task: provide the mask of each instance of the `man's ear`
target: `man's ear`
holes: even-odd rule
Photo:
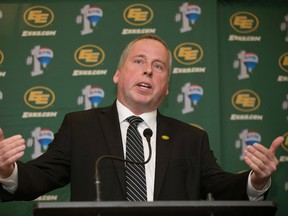
[[[166,97],[169,93],[169,89],[167,87],[166,93]]]
[[[113,77],[113,81],[116,85],[117,84],[119,80],[119,75],[120,71],[121,70],[117,69]]]

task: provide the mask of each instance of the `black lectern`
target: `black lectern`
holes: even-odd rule
[[[266,216],[274,216],[276,212],[277,208],[276,204],[271,201],[165,201],[143,202],[108,202],[103,201],[99,202],[40,202],[35,204],[33,215],[36,216],[259,216],[257,215]]]

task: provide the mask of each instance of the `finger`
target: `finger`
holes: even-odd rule
[[[25,144],[23,139],[15,142],[11,145],[9,145],[9,148],[6,148],[2,150],[3,154],[0,155],[0,167],[1,167],[12,164],[13,163],[17,160],[22,156],[23,156],[25,148],[26,148]]]
[[[15,135],[13,136],[8,138],[4,140],[2,140],[2,144],[0,145],[0,149],[7,148],[13,148],[13,146],[14,144],[19,142],[19,141],[24,143],[25,142],[21,135]]]
[[[264,146],[263,146],[260,144],[255,144],[252,146],[248,146],[245,150],[247,154],[245,155],[249,154],[249,155],[250,158],[254,157],[261,161],[261,163],[273,169],[275,168],[273,167],[278,165],[278,160],[274,154]],[[259,165],[261,164],[258,162],[256,163]]]
[[[0,129],[0,141],[4,140],[4,133],[1,127]]]
[[[267,161],[267,159],[271,161],[273,161],[277,160],[275,156],[269,149],[262,145],[257,143],[256,143],[252,146],[254,147],[250,146],[249,149],[247,146],[247,150],[252,153],[261,160],[262,160],[262,162],[266,164],[267,163],[269,163],[269,161]],[[251,150],[252,149],[254,150]]]
[[[16,135],[16,136],[4,140],[0,146],[0,166],[3,166],[3,164],[8,164],[4,161],[7,161],[9,164],[11,160],[14,160],[13,157],[20,152],[26,150],[24,149],[26,148],[25,141],[20,135]]]
[[[281,144],[284,140],[284,137],[282,136],[280,136],[276,138],[272,143],[269,149],[269,151],[275,155],[275,153],[277,149]]]
[[[258,167],[261,166],[262,163],[263,165],[262,158],[260,158],[264,156],[261,155],[261,157],[259,151],[257,155],[257,150],[253,148],[248,148],[252,150],[249,151],[247,147],[247,150],[244,151],[244,157],[246,157],[246,161],[245,162],[249,160],[249,164],[247,165],[251,166],[253,164]]]
[[[263,162],[264,162],[268,159],[267,158],[268,149],[260,144],[255,144],[252,146],[247,146],[246,150],[246,154],[248,157],[248,154],[251,159],[253,156]]]
[[[25,145],[20,145],[22,146],[18,146],[5,153],[5,154],[0,157],[0,166],[2,166],[2,167],[6,165],[9,165],[15,162],[19,159],[24,155]]]
[[[270,175],[275,171],[278,164],[279,163],[277,159],[274,154],[272,154],[269,150],[264,147],[261,148],[265,149],[264,153],[258,151],[256,147],[260,148],[261,147],[260,143],[256,145],[250,146],[245,149],[244,154],[245,159],[244,159],[248,166],[258,175]]]
[[[250,156],[249,154],[247,155],[245,155],[244,158],[245,163],[252,169],[257,176],[260,176],[262,171],[261,170],[254,162]]]
[[[247,165],[252,169],[256,176],[257,176],[261,178],[266,177],[270,175],[271,175],[271,174],[270,170],[265,168],[261,162],[257,158],[248,156],[244,156],[244,160]]]
[[[0,161],[0,177],[2,178],[6,178],[10,176],[11,176],[11,173],[12,175],[14,169],[14,165],[12,165],[16,162],[15,161],[19,160],[24,154],[24,151],[21,151],[17,153],[12,156],[8,158],[10,159],[6,160]]]

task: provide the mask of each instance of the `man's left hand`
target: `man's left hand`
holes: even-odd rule
[[[270,178],[273,172],[275,172],[278,164],[279,164],[279,162],[275,155],[275,153],[277,149],[281,144],[284,140],[284,137],[280,136],[279,135],[272,143],[269,149],[262,145],[258,143],[256,143],[251,146],[247,146],[245,150],[244,151],[244,160],[249,167],[253,170],[253,172],[251,176],[251,183],[253,187],[257,190],[260,190],[266,185]]]

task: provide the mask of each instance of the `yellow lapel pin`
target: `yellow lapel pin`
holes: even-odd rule
[[[169,140],[170,138],[170,137],[166,135],[163,135],[160,137],[164,140]]]

